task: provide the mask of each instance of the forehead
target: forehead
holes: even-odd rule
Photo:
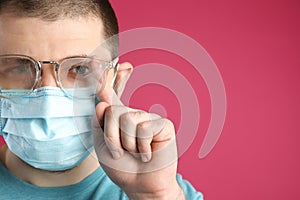
[[[85,17],[73,19],[63,19],[49,22],[36,18],[20,17],[4,15],[0,15],[0,54],[23,54],[42,60],[58,60],[65,57],[77,55],[87,55],[93,51],[104,39],[104,35],[103,24],[100,18],[92,17]]]

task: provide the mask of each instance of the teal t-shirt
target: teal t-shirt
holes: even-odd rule
[[[46,200],[99,200],[124,200],[129,198],[126,195],[118,186],[113,183],[105,173],[101,167],[100,167],[94,172],[89,176],[79,183],[74,185],[66,186],[62,187],[50,188],[38,187],[25,182],[19,179],[12,174],[5,168],[0,161],[0,200]],[[184,192],[187,200],[202,200],[203,198],[202,194],[196,191],[191,184],[187,181],[183,180],[181,176],[177,174],[177,180]]]

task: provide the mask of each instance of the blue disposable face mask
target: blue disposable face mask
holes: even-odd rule
[[[4,138],[9,149],[22,160],[32,166],[39,169],[51,171],[59,171],[71,169],[83,161],[93,150],[93,136],[92,132],[91,119],[95,111],[95,98],[78,99],[67,96],[60,88],[52,87],[43,87],[35,90],[28,96],[13,98],[0,98],[0,133]],[[13,91],[0,91],[8,96]]]

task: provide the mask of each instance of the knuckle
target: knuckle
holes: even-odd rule
[[[143,118],[145,114],[145,112],[144,111],[136,110],[138,111],[130,112],[128,113],[129,117],[134,120],[137,121]]]
[[[168,119],[164,119],[167,126],[172,127],[170,128],[174,128],[174,125],[172,121]]]
[[[107,106],[105,113],[105,117],[107,117],[111,118],[113,115],[113,106],[109,106],[108,108]]]
[[[111,105],[107,107],[105,111],[106,118],[107,117],[111,117],[109,118],[116,117],[117,117],[119,113],[120,113],[122,108],[124,107],[122,106],[115,105]]]
[[[149,127],[149,125],[148,124],[144,122],[143,124],[143,122],[138,124],[137,123],[137,127],[138,131],[144,132],[145,129],[146,131]]]
[[[131,122],[132,120],[131,114],[132,115],[130,112],[127,112],[123,114],[120,116],[120,123],[123,124],[127,124]]]
[[[133,136],[135,135],[134,130],[134,124],[131,118],[128,113],[124,113],[126,114],[122,114],[119,119],[120,128],[122,133],[122,137],[129,136]]]
[[[168,130],[169,134],[175,134],[175,128],[174,124],[171,120],[165,118],[161,120],[164,120],[164,128],[166,128]]]
[[[152,125],[148,122],[142,122],[137,125],[137,136],[139,140],[148,139],[152,138],[154,133],[153,134],[153,129],[149,126]]]
[[[140,110],[135,110],[135,111],[130,113],[131,118],[135,119],[135,120],[139,121],[143,120],[143,121],[149,118],[149,114],[144,111]]]
[[[161,119],[163,118],[159,115],[155,113],[148,113],[149,115],[150,120],[156,120]]]

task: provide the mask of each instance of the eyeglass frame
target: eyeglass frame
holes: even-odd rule
[[[104,61],[105,65],[105,69],[104,71],[107,69],[114,69],[113,83],[115,81],[119,65],[118,62],[120,57],[116,57],[110,61],[101,60],[103,59],[94,58],[91,56],[71,56],[63,58],[58,61],[41,61],[27,55],[17,54],[2,54],[0,57],[14,57],[12,56],[26,58],[32,61],[34,61],[35,65],[36,75],[35,81],[31,89],[30,90],[29,94],[35,89],[41,78],[42,66],[46,64],[53,65],[55,66],[54,69],[56,77],[55,78],[56,82],[60,89],[68,95],[68,93],[67,93],[62,85],[60,78],[58,75],[58,71],[61,64],[64,60],[75,58],[83,58],[96,59],[100,61]],[[1,94],[0,97],[2,97]],[[8,97],[3,97],[6,98]]]

